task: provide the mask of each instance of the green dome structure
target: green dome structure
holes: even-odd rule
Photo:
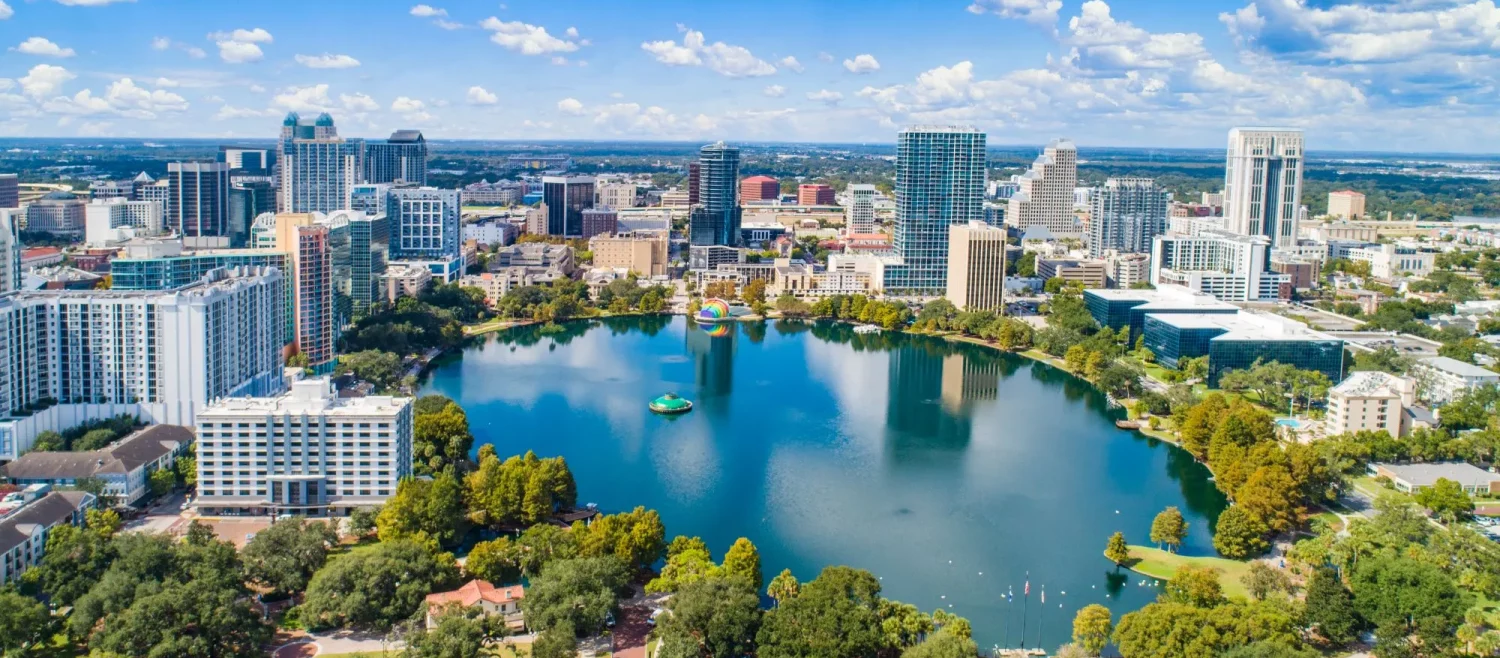
[[[668,393],[651,401],[648,406],[651,411],[662,414],[677,414],[686,412],[691,410],[693,405],[691,401],[684,399],[673,393]]]

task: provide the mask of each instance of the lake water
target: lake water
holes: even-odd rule
[[[1118,615],[1151,602],[1159,590],[1128,571],[1118,575],[1101,553],[1109,534],[1120,529],[1132,543],[1146,543],[1152,517],[1167,505],[1179,506],[1191,524],[1185,554],[1210,554],[1212,524],[1225,503],[1202,466],[1176,448],[1112,426],[1120,415],[1094,387],[1060,370],[988,348],[905,334],[856,335],[848,325],[772,322],[700,328],[680,316],[571,323],[564,333],[547,336],[530,327],[502,333],[436,364],[423,390],[451,396],[467,410],[477,446],[491,442],[502,456],[533,450],[540,456],[565,455],[578,482],[580,499],[614,512],[640,505],[660,510],[669,535],[701,535],[718,558],[738,536],[749,537],[760,550],[766,580],[787,567],[805,582],[826,565],[845,564],[870,570],[882,579],[885,596],[932,610],[941,607],[971,619],[980,646],[1019,645],[1024,614],[1027,647],[1068,642],[1072,616],[1083,605],[1102,602]],[[696,403],[685,416],[666,417],[649,413],[646,403],[665,392],[676,392]],[[1032,595],[1023,604],[1028,572]]]

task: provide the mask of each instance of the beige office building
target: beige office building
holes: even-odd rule
[[[1365,215],[1366,198],[1364,194],[1351,190],[1334,191],[1329,194],[1327,215],[1346,220],[1361,220]]]
[[[593,255],[593,267],[598,268],[620,268],[635,272],[642,276],[661,276],[666,274],[669,252],[667,234],[661,231],[638,231],[610,236],[602,235],[591,238],[588,245]]]
[[[953,225],[949,231],[947,287],[946,298],[960,309],[975,310],[999,310],[1003,308],[1003,295],[1005,279],[1005,260],[1006,234],[1005,230],[976,221]]]
[[[1334,435],[1362,431],[1385,431],[1393,438],[1402,436],[1409,428],[1403,427],[1404,409],[1415,404],[1416,384],[1414,380],[1379,371],[1363,371],[1353,373],[1343,382],[1329,391],[1324,433]]]

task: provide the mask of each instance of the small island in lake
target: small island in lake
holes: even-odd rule
[[[668,393],[655,399],[649,403],[649,409],[654,412],[664,414],[674,414],[683,413],[691,410],[693,405],[691,401],[684,399],[673,393]]]

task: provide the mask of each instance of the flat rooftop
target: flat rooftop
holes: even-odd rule
[[[1401,464],[1375,464],[1375,466],[1391,472],[1401,479],[1415,486],[1431,486],[1440,478],[1447,479],[1468,487],[1487,486],[1494,482],[1500,482],[1500,474],[1493,473],[1464,462],[1449,462],[1447,463]]]
[[[1464,377],[1476,377],[1491,378],[1500,377],[1497,373],[1478,366],[1447,357],[1437,356],[1422,359],[1419,363],[1426,366]]]
[[[1365,352],[1371,352],[1384,348],[1392,348],[1403,354],[1415,357],[1437,356],[1440,343],[1412,335],[1375,331],[1351,331],[1325,330],[1330,334],[1342,339],[1354,350]]]
[[[1201,314],[1197,313],[1147,314],[1159,321],[1180,329],[1219,329],[1225,331],[1213,340],[1280,341],[1339,340],[1334,337],[1312,329],[1301,323],[1275,315],[1243,311],[1236,314]]]
[[[1181,286],[1163,285],[1156,289],[1090,289],[1084,291],[1085,296],[1093,296],[1110,301],[1137,301],[1143,304],[1136,309],[1160,308],[1165,309],[1200,308],[1210,310],[1238,310],[1237,306],[1220,300],[1210,295],[1199,293]]]

